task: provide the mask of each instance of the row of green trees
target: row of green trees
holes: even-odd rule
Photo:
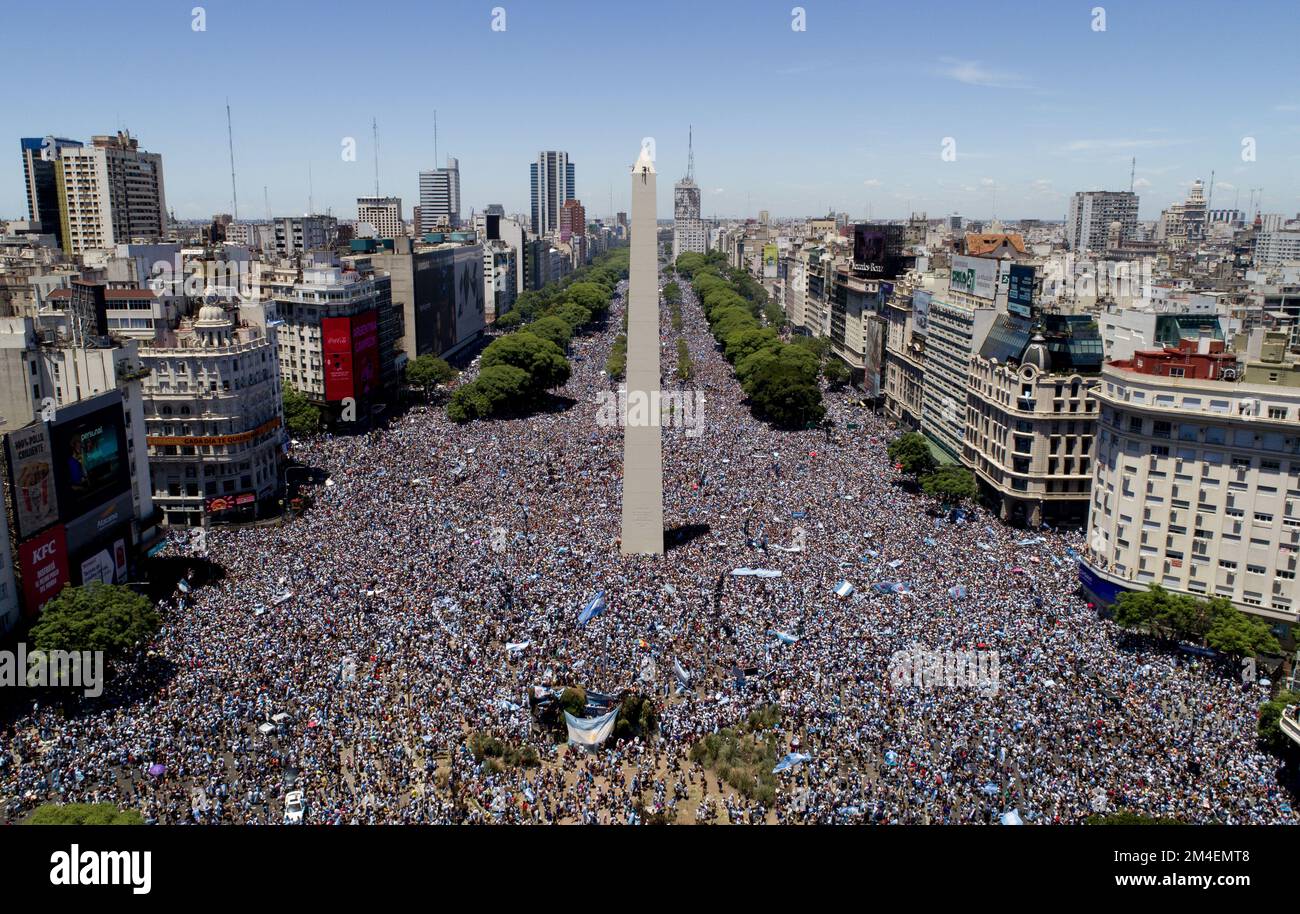
[[[935,458],[928,441],[924,435],[914,432],[908,432],[891,441],[887,448],[888,458],[901,468],[902,472],[915,478],[926,495],[950,503],[957,504],[975,499],[978,493],[977,483],[972,472],[963,466],[953,464],[940,466]]]
[[[770,302],[761,285],[744,271],[727,269],[720,251],[707,254],[685,253],[678,258],[676,267],[678,274],[689,277],[712,331],[758,416],[782,427],[805,427],[820,421],[826,414],[817,380],[820,369],[820,360],[813,348],[800,342],[784,343],[777,333],[784,315],[779,312],[769,315],[769,326],[763,326],[759,317]]]
[[[514,308],[496,321],[498,329],[520,328],[493,341],[483,352],[477,379],[456,389],[448,405],[448,416],[455,422],[467,422],[479,418],[526,413],[538,407],[548,391],[564,385],[570,376],[570,366],[564,354],[572,337],[586,327],[605,318],[617,283],[627,275],[627,249],[623,248],[608,253],[563,280],[520,295]]]
[[[1148,590],[1122,593],[1114,605],[1114,619],[1121,626],[1143,630],[1162,637],[1200,643],[1229,656],[1239,657],[1278,653],[1280,646],[1266,621],[1239,611],[1228,599],[1220,597],[1201,599],[1188,594],[1173,593],[1154,583]]]

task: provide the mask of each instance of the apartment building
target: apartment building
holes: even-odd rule
[[[110,248],[119,243],[158,241],[164,236],[168,223],[161,155],[140,150],[137,139],[124,132],[94,136],[90,146],[60,145],[55,170],[61,222],[60,233],[65,251],[74,256],[88,250]]]
[[[149,371],[143,381],[146,433],[154,501],[170,525],[196,525],[211,521],[255,519],[278,492],[281,447],[284,436],[280,372],[274,336],[255,324],[239,324],[220,304],[202,306],[195,320],[165,334],[157,343],[139,349],[140,363]]]
[[[997,502],[1002,521],[1035,527],[1043,523],[1081,525],[1087,517],[1096,406],[1090,395],[1097,382],[1102,360],[1101,338],[1089,317],[1042,313],[1034,322],[1011,314],[998,316],[978,354],[970,362],[962,462],[973,470],[985,498]]]
[[[1297,606],[1296,579],[1300,532],[1300,388],[1273,383],[1243,382],[1236,355],[1225,351],[1222,341],[1185,339],[1178,348],[1137,352],[1132,359],[1106,364],[1095,395],[1100,405],[1089,524],[1089,545],[1080,564],[1080,583],[1097,602],[1108,606],[1123,592],[1157,584],[1175,592],[1229,599],[1240,609],[1280,621],[1294,622]],[[1283,369],[1291,365],[1282,335],[1269,335],[1261,360]]]

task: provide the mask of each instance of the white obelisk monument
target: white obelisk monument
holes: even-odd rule
[[[656,174],[648,145],[644,144],[631,174],[632,187],[626,371],[627,411],[623,427],[625,436],[621,541],[621,554],[664,554],[662,459],[660,416],[660,330],[657,258]]]

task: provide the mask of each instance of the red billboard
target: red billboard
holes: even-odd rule
[[[377,387],[379,376],[379,358],[377,334],[377,311],[371,310],[349,317],[327,318],[322,319],[322,346],[325,376],[325,397],[327,401],[340,401],[348,397],[365,396]]]
[[[19,547],[19,566],[24,594],[26,615],[35,616],[70,580],[66,539],[64,525],[58,524],[46,531],[21,543]]]

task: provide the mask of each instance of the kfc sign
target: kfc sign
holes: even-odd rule
[[[25,602],[25,612],[27,616],[34,616],[70,581],[65,531],[64,526],[60,524],[43,533],[20,544],[19,549],[19,565]]]

